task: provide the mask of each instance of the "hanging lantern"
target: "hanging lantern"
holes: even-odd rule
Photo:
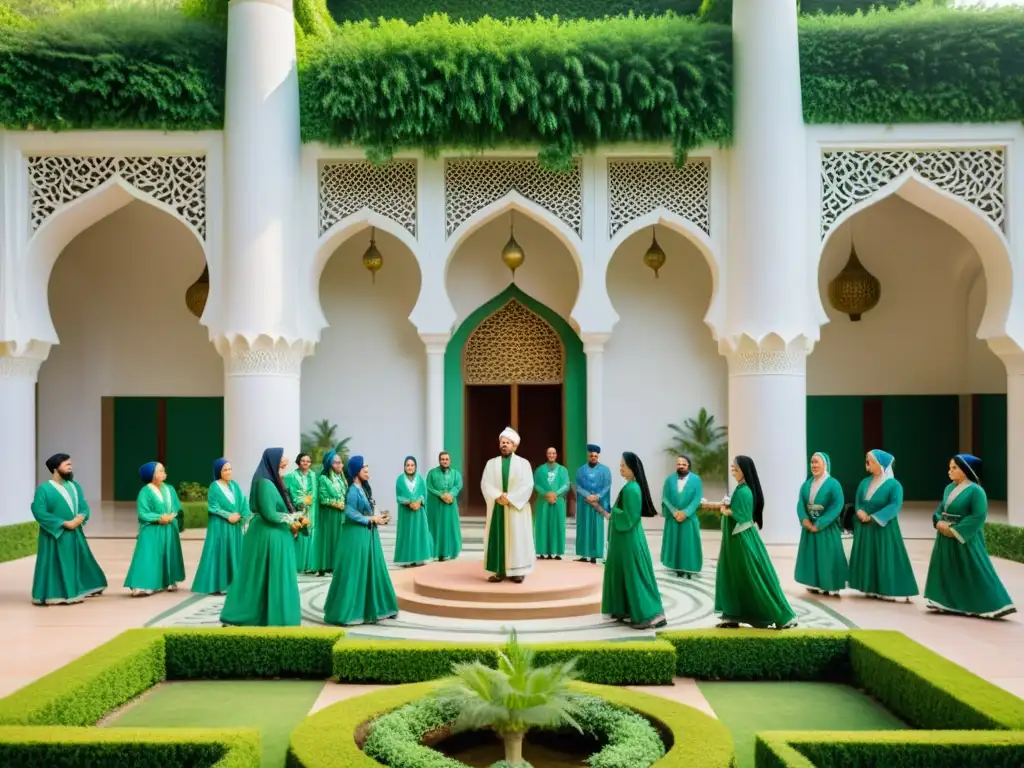
[[[510,214],[510,236],[509,240],[503,249],[501,256],[503,263],[511,270],[514,282],[516,270],[521,267],[525,260],[525,254],[522,248],[514,238],[514,210]]]
[[[382,255],[375,245],[375,230],[371,227],[371,234],[370,243],[367,249],[362,256],[363,267],[371,273],[371,282],[375,284],[375,274],[382,268],[383,260]]]
[[[837,310],[850,316],[851,321],[856,322],[860,321],[862,315],[875,307],[880,299],[881,288],[879,280],[866,270],[859,260],[855,248],[851,241],[851,250],[848,262],[839,274],[828,285],[828,295],[830,304]]]
[[[207,302],[209,293],[209,274],[208,267],[204,266],[204,269],[200,277],[186,290],[185,299],[186,308],[197,318],[201,318]]]
[[[644,264],[653,270],[657,279],[659,270],[663,267],[666,261],[666,256],[656,239],[656,233],[652,226],[652,242],[643,258]]]

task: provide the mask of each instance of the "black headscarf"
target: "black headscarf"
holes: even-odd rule
[[[623,452],[622,457],[626,465],[633,474],[634,478],[641,490],[641,516],[646,517],[655,517],[657,513],[653,501],[643,465],[639,457],[631,452]],[[618,507],[621,499],[621,490],[616,499],[614,506]]]
[[[67,454],[63,453],[58,453],[46,460],[45,465],[48,470],[51,474],[57,470],[60,466],[71,457]]]
[[[267,448],[263,453],[261,460],[253,476],[250,492],[250,502],[254,501],[257,497],[257,487],[259,480],[266,479],[273,483],[289,511],[294,513],[294,508],[290,497],[283,484],[280,474],[280,465],[283,454],[283,447]]]
[[[764,496],[755,465],[750,457],[738,454],[735,458],[735,463],[742,473],[745,483],[753,493],[753,519],[759,530],[763,526],[763,520]]]

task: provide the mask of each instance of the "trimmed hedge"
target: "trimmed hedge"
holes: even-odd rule
[[[333,18],[339,22],[385,19],[398,19],[413,23],[436,13],[445,14],[455,20],[475,21],[486,15],[494,19],[515,18],[532,18],[538,15],[549,17],[556,16],[565,19],[595,19],[632,13],[638,16],[660,15],[670,12],[680,15],[695,15],[700,8],[702,0],[491,0],[483,4],[477,0],[327,0],[327,6]]]
[[[995,523],[986,523],[984,533],[988,551],[990,555],[1018,562],[1024,563],[1024,527]]]
[[[167,680],[193,679],[198,680],[253,678],[295,678],[326,679],[332,675],[332,649],[345,635],[344,630],[333,628],[232,628],[211,629],[164,629]]]
[[[496,667],[501,644],[479,643],[473,644],[420,641],[397,641],[381,642],[373,640],[348,639],[333,646],[333,673],[339,682],[360,683],[368,682],[392,684],[410,683],[439,679],[450,675],[453,663],[480,662],[491,667]],[[536,664],[543,666],[577,657],[577,670],[582,680],[609,685],[671,685],[676,665],[676,651],[669,642],[641,641],[528,644],[535,653]]]
[[[21,523],[0,526],[0,563],[11,561],[34,555],[38,552],[38,541],[39,527],[35,520]]]
[[[118,729],[43,727],[6,727],[0,727],[0,765],[8,766],[21,765],[37,768],[67,768],[71,766],[116,766],[120,768],[150,768],[157,765],[163,768],[251,768],[260,764],[259,732],[247,729]]]
[[[185,530],[192,529],[203,529],[207,528],[209,519],[208,506],[206,501],[197,501],[193,502],[181,502],[184,527]]]

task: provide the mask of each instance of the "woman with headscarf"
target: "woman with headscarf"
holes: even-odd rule
[[[316,559],[319,569],[318,575],[333,572],[335,561],[338,555],[344,520],[345,500],[348,488],[344,475],[344,467],[342,458],[336,450],[330,450],[325,454],[322,471],[318,481],[318,509],[314,543],[316,550]]]
[[[870,475],[859,484],[855,499],[854,540],[849,563],[849,586],[869,597],[892,601],[917,595],[919,591],[897,518],[903,502],[903,487],[894,476],[894,456],[876,448],[866,454],[866,468]]]
[[[662,627],[667,623],[654,570],[652,558],[642,525],[642,517],[654,516],[655,509],[642,462],[635,453],[625,452],[620,462],[620,473],[627,482],[616,498],[609,516],[609,543],[603,578],[602,612],[639,630]]]
[[[239,568],[242,548],[244,525],[252,515],[248,501],[238,483],[233,480],[233,468],[226,458],[218,458],[213,465],[214,482],[209,487],[207,499],[208,511],[208,523],[201,557],[192,588],[193,592],[205,594],[221,594],[226,592]]]
[[[418,463],[413,456],[407,456],[404,462],[404,471],[396,480],[395,493],[398,506],[398,524],[394,557],[394,562],[404,567],[419,566],[433,558],[434,546],[428,522],[426,508],[426,485],[423,476],[417,472]]]
[[[703,563],[703,557],[698,514],[703,492],[701,477],[691,471],[691,463],[688,456],[681,455],[676,458],[676,471],[665,479],[662,491],[662,513],[665,519],[660,561],[667,568],[688,579],[700,573]]]
[[[220,618],[223,624],[239,626],[300,626],[301,612],[297,579],[294,537],[300,525],[300,515],[292,506],[291,496],[284,484],[282,475],[289,462],[281,448],[269,448],[264,451],[251,483],[249,501],[253,516],[244,538],[240,568],[229,589]]]
[[[317,475],[311,470],[312,458],[308,453],[301,453],[295,458],[297,468],[284,478],[285,488],[290,494],[293,510],[305,519],[305,524],[297,530],[294,541],[297,570],[302,573],[315,573],[323,567],[317,562],[316,551],[314,546],[315,530],[317,525],[319,488]]]
[[[369,469],[361,455],[350,457],[346,468],[349,481],[341,541],[341,546],[344,556],[337,559],[331,584],[324,606],[324,622],[337,625],[370,624],[398,615],[397,598],[391,581],[377,526],[386,524],[387,518],[376,513],[369,492]]]
[[[716,576],[715,609],[721,620],[719,628],[734,628],[744,624],[759,628],[787,629],[796,625],[795,615],[783,592],[776,573],[758,531],[763,525],[764,496],[753,459],[739,454],[731,464],[731,473],[737,485],[726,507],[722,509],[722,538]]]
[[[150,462],[139,468],[140,479],[144,484],[137,497],[137,512],[139,524],[139,532],[131,563],[123,586],[130,588],[132,596],[147,596],[161,590],[176,591],[178,582],[185,580],[185,574],[179,533],[182,526],[181,506],[174,488],[166,482],[167,474],[165,466],[158,462]]]
[[[849,567],[842,541],[841,514],[844,504],[844,494],[840,483],[830,475],[831,465],[829,454],[817,451],[810,459],[810,476],[803,484],[798,495],[797,512],[802,528],[795,569],[795,580],[814,594],[838,595],[839,591],[846,587]]]
[[[951,482],[945,489],[942,500],[932,518],[937,534],[930,562],[924,595],[928,608],[939,612],[991,619],[999,619],[1017,611],[993,566],[985,544],[984,527],[987,516],[987,495],[980,482],[981,459],[969,454],[958,454],[949,461],[948,475]]]

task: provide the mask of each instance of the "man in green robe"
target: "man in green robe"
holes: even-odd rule
[[[661,563],[681,577],[690,578],[701,571],[703,558],[698,515],[703,491],[701,478],[690,470],[690,458],[681,454],[676,461],[676,471],[665,480],[662,491],[662,512],[665,522],[661,553]]]
[[[561,560],[566,548],[566,499],[570,486],[569,476],[567,468],[557,462],[558,453],[555,447],[549,447],[546,452],[546,463],[538,467],[534,474],[534,484],[537,494],[534,509],[534,535],[536,551],[539,558]]]
[[[37,605],[65,604],[82,602],[84,598],[100,595],[107,586],[105,575],[92,554],[83,530],[91,514],[81,486],[73,478],[73,465],[69,455],[60,453],[49,458],[45,464],[52,477],[37,488],[31,507],[32,513],[40,528],[32,592],[33,603]]]
[[[462,542],[458,502],[458,496],[463,486],[463,479],[459,471],[451,467],[451,456],[446,450],[439,453],[439,465],[429,471],[426,478],[427,498],[427,521],[434,544],[434,556],[440,561],[455,559],[461,554]]]

